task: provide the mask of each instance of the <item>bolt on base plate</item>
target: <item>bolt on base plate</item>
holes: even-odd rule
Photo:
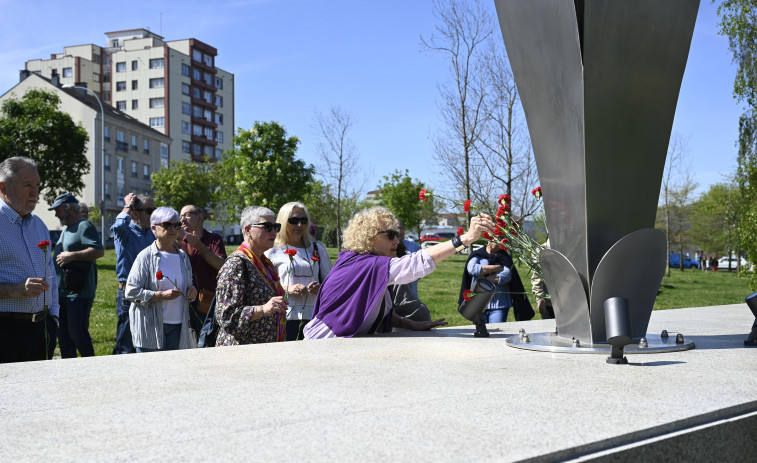
[[[509,336],[506,340],[506,344],[511,347],[529,350],[559,353],[584,354],[598,354],[609,355],[611,351],[611,345],[605,343],[601,344],[592,344],[581,339],[579,343],[574,343],[574,339],[562,337],[554,333],[527,333],[522,334]],[[683,338],[683,342],[677,342],[676,337],[647,334],[640,342],[628,344],[624,348],[624,354],[657,353],[683,351],[695,348],[695,344],[693,340]],[[645,343],[647,347],[642,347]]]

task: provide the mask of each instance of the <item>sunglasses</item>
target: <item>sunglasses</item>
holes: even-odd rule
[[[291,217],[286,221],[290,224],[295,225],[306,225],[309,221],[307,217]]]
[[[148,214],[152,214],[155,210],[155,208],[146,208],[136,209],[136,208],[133,210],[138,211],[144,211],[148,213]]]
[[[177,223],[166,222],[158,224],[158,225],[168,231],[171,230],[179,230],[181,227],[181,223]]]
[[[395,230],[384,230],[377,233],[380,234],[386,233],[389,240],[392,241],[400,235],[400,232]]]
[[[265,222],[261,223],[253,224],[256,226],[261,226],[266,232],[270,232],[274,231],[278,233],[279,232],[281,228],[281,223],[276,223]]]

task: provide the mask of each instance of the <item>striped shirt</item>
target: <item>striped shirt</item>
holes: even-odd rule
[[[40,218],[31,213],[22,217],[0,198],[0,257],[0,284],[16,284],[30,278],[46,278],[50,286],[50,290],[36,297],[20,298],[8,298],[0,299],[0,311],[35,313],[43,310],[43,304],[47,304],[51,314],[57,317],[59,310],[57,285],[52,254],[53,247],[49,246],[45,254],[37,245],[40,241],[50,240],[49,231]]]
[[[148,302],[158,290],[158,282],[156,274],[160,267],[161,252],[157,249],[157,244],[153,243],[138,254],[129,273],[125,293],[125,298],[132,302],[129,312],[129,318],[133,344],[139,348],[164,349],[163,312],[166,301],[160,300]],[[176,248],[179,253],[184,284],[179,288],[186,296],[188,288],[192,285],[192,274],[190,261],[186,253]],[[179,297],[184,303],[184,309],[182,315],[182,327],[180,337],[179,349],[189,348],[189,307],[185,298]]]

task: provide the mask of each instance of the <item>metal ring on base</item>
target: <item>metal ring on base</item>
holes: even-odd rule
[[[524,342],[519,335],[508,336],[505,343],[511,347],[529,350],[559,353],[584,354],[598,354],[609,355],[612,346],[608,344],[592,344],[586,341],[580,340],[578,347],[574,347],[574,340],[559,336],[554,333],[529,333],[529,342]],[[688,338],[685,343],[676,343],[675,338],[663,337],[651,334],[645,336],[647,347],[641,347],[639,343],[632,343],[624,346],[624,354],[657,353],[683,351],[695,348],[695,342]]]

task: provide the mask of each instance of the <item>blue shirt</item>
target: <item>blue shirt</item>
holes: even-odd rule
[[[406,254],[411,254],[420,251],[421,247],[414,241],[406,239],[404,239],[404,243],[406,250]],[[410,283],[409,283],[412,294],[418,299],[418,280],[416,280]]]
[[[133,223],[129,214],[121,211],[118,215],[114,224],[111,228],[114,238],[114,242],[116,253],[116,274],[119,282],[126,282],[128,278],[131,268],[138,254],[155,240],[155,236],[150,228],[145,230]]]
[[[511,270],[505,266],[501,272],[497,273],[497,280],[495,283],[495,294],[489,304],[488,308],[493,309],[508,308],[512,306],[512,300],[509,287],[509,283],[512,278]],[[477,257],[472,257],[467,264],[467,271],[473,276],[471,288],[475,287],[477,279],[480,278],[482,266],[489,265],[488,259],[481,259]]]
[[[29,278],[46,278],[51,289],[37,297],[19,298],[8,298],[0,299],[0,311],[35,313],[43,311],[43,304],[47,304],[51,314],[57,317],[59,312],[58,297],[58,291],[52,254],[53,248],[51,244],[45,253],[37,246],[41,241],[50,240],[49,231],[40,218],[31,213],[22,217],[0,198],[0,264],[0,284],[17,284]]]

